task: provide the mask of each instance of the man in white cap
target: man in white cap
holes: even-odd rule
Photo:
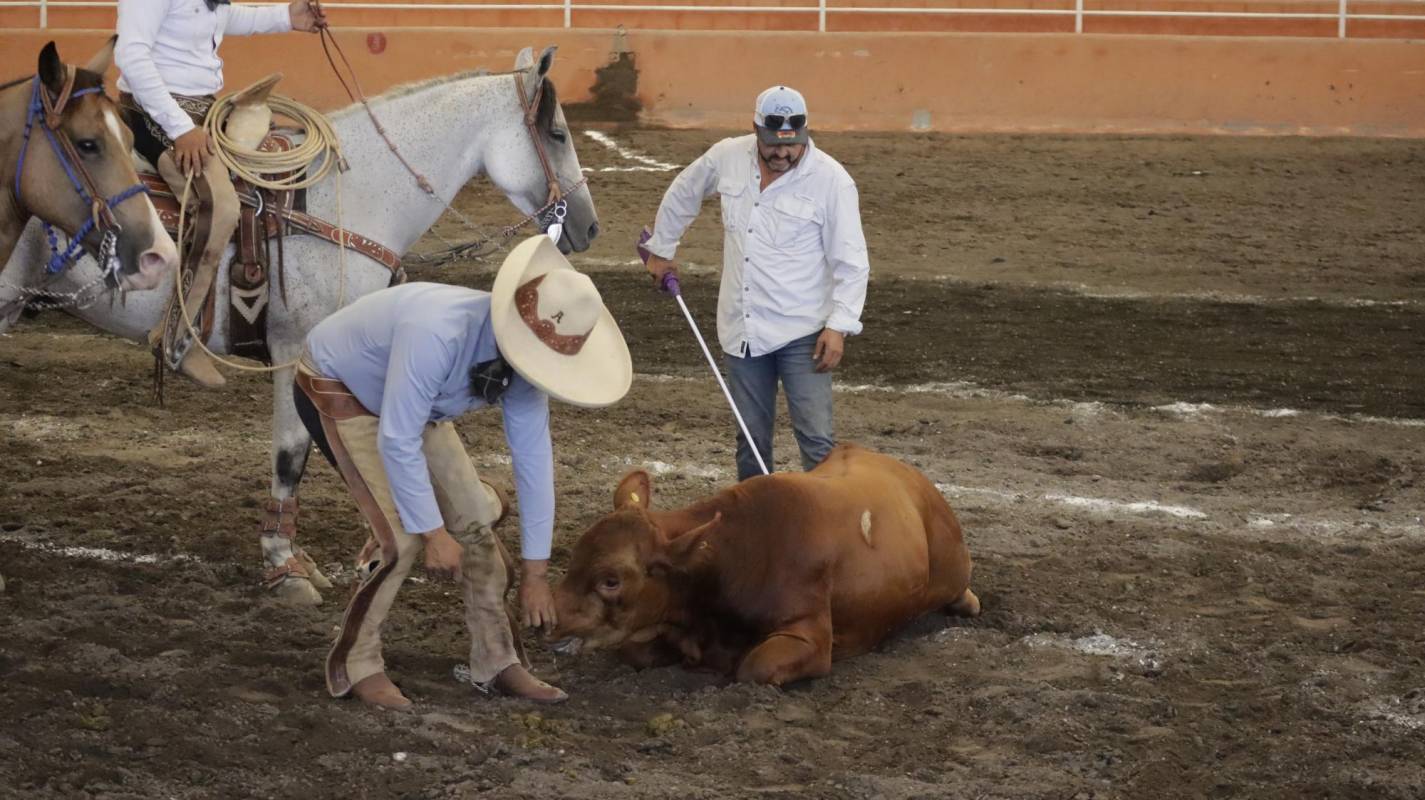
[[[412,283],[369,294],[324,320],[309,333],[294,390],[299,413],[318,446],[341,474],[374,535],[359,561],[363,579],[354,592],[325,668],[329,692],[338,697],[351,693],[365,702],[388,708],[409,708],[410,702],[386,675],[379,633],[400,586],[423,549],[426,571],[462,582],[467,626],[471,632],[470,677],[479,686],[539,702],[561,702],[567,695],[529,674],[518,638],[515,610],[505,601],[514,566],[491,528],[507,510],[498,492],[479,479],[451,420],[471,410],[499,404],[520,506],[522,569],[519,594],[523,625],[552,629],[557,620],[546,575],[555,509],[548,397],[583,407],[607,406],[622,398],[631,385],[632,366],[624,338],[590,279],[572,269],[550,238],[541,234],[512,249],[489,292],[431,283]]]
[[[705,198],[719,193],[725,234],[717,329],[733,397],[757,449],[770,467],[778,381],[785,391],[804,470],[819,464],[834,446],[831,372],[841,363],[845,337],[860,333],[869,266],[854,180],[836,160],[816,148],[809,136],[807,106],[802,94],[786,86],[774,86],[758,95],[753,115],[754,133],[720,141],[680,173],[664,195],[649,242],[648,268],[657,283],[677,268],[673,260],[681,236],[696,217]],[[738,434],[737,460],[739,480],[761,473],[745,437]]]

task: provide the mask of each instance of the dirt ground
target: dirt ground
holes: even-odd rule
[[[302,542],[339,580],[320,609],[282,608],[260,590],[255,521],[267,485],[268,381],[240,375],[210,394],[170,381],[167,407],[149,403],[150,360],[142,350],[52,313],[22,323],[0,346],[0,797],[745,798],[1418,798],[1425,795],[1425,398],[1425,195],[1425,142],[1361,140],[826,135],[817,140],[857,177],[874,270],[861,336],[851,340],[837,402],[839,436],[907,458],[939,484],[964,523],[985,614],[971,621],[926,616],[870,655],[838,663],[831,677],[778,691],[673,668],[636,672],[601,654],[564,660],[532,641],[536,670],[570,690],[571,702],[549,710],[476,695],[450,678],[467,645],[455,590],[434,582],[408,585],[387,636],[387,661],[418,710],[384,714],[325,696],[320,665],[351,582],[347,563],[362,541],[356,517],[332,469],[315,461],[303,486]],[[650,219],[671,172],[594,172],[592,181],[606,234],[575,263],[592,272],[630,341],[638,374],[630,397],[605,411],[556,408],[557,569],[630,465],[654,471],[657,504],[685,503],[731,481],[730,417],[677,311],[630,266],[632,233]],[[720,235],[712,204],[685,241],[686,295],[711,336]],[[605,128],[621,145],[661,161],[687,164],[717,133]],[[478,465],[500,479],[510,468],[496,417],[477,413],[459,423]],[[488,287],[494,264],[468,263],[414,276]],[[510,210],[477,185],[460,202],[495,225],[512,218]],[[581,136],[583,164],[598,171],[630,162]],[[783,430],[776,462],[791,469],[795,447]]]

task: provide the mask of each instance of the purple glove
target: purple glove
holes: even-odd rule
[[[671,296],[680,296],[680,285],[678,277],[675,272],[669,271],[664,274],[660,282],[660,289]],[[651,254],[644,246],[652,237],[652,231],[645,225],[640,234],[636,247],[637,253],[646,266]]]

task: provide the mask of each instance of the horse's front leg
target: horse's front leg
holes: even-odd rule
[[[292,394],[295,371],[290,368],[273,373],[274,400],[271,497],[266,504],[259,527],[264,558],[268,568],[265,577],[265,585],[284,602],[296,605],[316,605],[322,602],[320,591],[333,586],[302,548],[294,544],[299,506],[297,492],[311,449],[311,438],[298,415]]]

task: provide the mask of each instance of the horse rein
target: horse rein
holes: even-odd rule
[[[102,234],[98,257],[99,268],[107,276],[122,227],[113,213],[114,207],[135,195],[149,191],[141,181],[106,199],[99,190],[68,134],[61,129],[64,111],[73,98],[89,94],[103,94],[102,86],[73,90],[77,70],[66,64],[66,79],[61,91],[53,99],[37,73],[34,79],[33,89],[17,163],[14,191],[17,203],[21,203],[21,181],[26,161],[27,150],[36,121],[42,117],[44,122],[42,129],[77,194],[90,205],[91,216],[70,238],[70,245],[61,252],[54,228],[47,222],[42,223],[53,255],[46,266],[47,273],[54,274],[63,270],[79,255],[83,239],[96,227]]]

